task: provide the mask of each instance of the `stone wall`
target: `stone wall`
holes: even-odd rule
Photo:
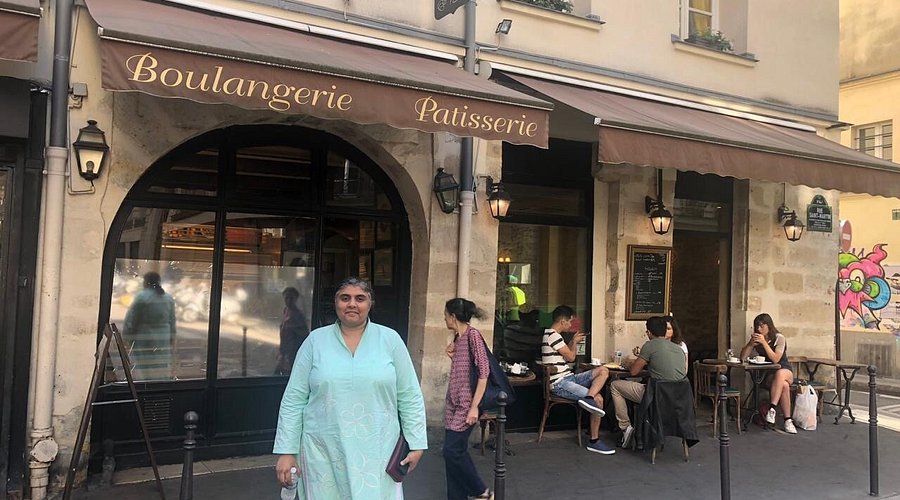
[[[747,240],[747,285],[746,320],[742,323],[732,320],[732,346],[743,345],[749,338],[752,319],[759,313],[768,312],[788,341],[789,355],[804,355],[810,357],[834,357],[834,339],[835,285],[837,274],[837,254],[839,246],[839,233],[836,222],[832,233],[805,231],[799,241],[789,243],[777,219],[776,212],[784,197],[786,205],[805,220],[806,207],[815,195],[822,194],[833,209],[834,221],[838,220],[838,192],[787,185],[786,193],[782,184],[751,181],[749,185],[749,236]]]

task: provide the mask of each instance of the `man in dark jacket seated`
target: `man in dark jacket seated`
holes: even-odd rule
[[[660,381],[679,381],[685,379],[687,373],[684,352],[680,347],[665,338],[667,323],[663,317],[654,317],[647,320],[646,325],[647,334],[649,340],[641,347],[639,357],[630,365],[630,374],[635,377],[646,368],[649,372],[651,378]],[[634,431],[628,412],[627,401],[640,403],[647,387],[639,382],[628,380],[617,380],[611,383],[610,388],[619,428],[623,431],[622,448],[628,447]]]

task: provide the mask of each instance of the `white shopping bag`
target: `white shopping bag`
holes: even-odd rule
[[[796,427],[809,431],[817,429],[817,415],[816,415],[818,400],[816,390],[807,384],[803,384],[798,387],[798,392],[795,399],[795,408],[793,414],[793,420]]]

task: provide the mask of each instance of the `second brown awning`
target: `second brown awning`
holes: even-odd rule
[[[0,0],[0,59],[31,62],[36,62],[38,55],[38,31],[41,14],[41,10],[38,0]]]
[[[509,89],[438,60],[330,39],[294,30],[173,6],[137,0],[87,0],[88,9],[101,30],[103,88],[115,91],[138,91],[162,97],[184,98],[205,103],[225,103],[248,109],[269,109],[280,112],[308,114],[324,118],[342,118],[358,123],[383,123],[400,128],[409,128],[547,147],[550,103]]]
[[[599,162],[613,164],[627,164],[708,173],[737,178],[761,180],[890,197],[900,197],[900,166],[848,148],[808,131],[618,94],[515,75],[506,76],[542,94],[595,117],[599,123]]]

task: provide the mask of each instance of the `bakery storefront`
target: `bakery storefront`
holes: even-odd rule
[[[422,368],[425,339],[421,326],[434,307],[419,299],[432,289],[427,280],[430,265],[456,266],[455,256],[438,255],[428,228],[451,221],[435,204],[431,185],[437,168],[458,169],[460,135],[546,147],[550,104],[473,76],[438,58],[380,49],[195,10],[133,0],[88,0],[77,29],[100,35],[77,37],[75,52],[81,62],[72,77],[87,82],[93,94],[72,115],[73,125],[92,119],[106,130],[112,156],[107,169],[92,185],[75,186],[93,195],[69,198],[65,249],[78,245],[93,257],[84,262],[65,256],[63,298],[77,296],[98,304],[92,319],[72,306],[61,313],[71,319],[59,342],[73,349],[60,359],[58,373],[88,375],[97,324],[115,323],[122,330],[133,362],[147,424],[161,463],[179,461],[185,411],[199,411],[200,457],[270,452],[279,403],[291,364],[284,359],[283,333],[289,314],[292,328],[301,333],[334,321],[333,298],[336,284],[348,276],[360,276],[372,282],[376,297],[373,320],[397,329],[409,344],[415,364]],[[103,457],[101,442],[111,442],[119,467],[146,463],[138,422],[131,405],[106,404],[92,409],[91,463]],[[135,311],[149,273],[158,273],[161,287],[175,302],[174,336],[161,340],[131,336],[144,320]],[[101,402],[126,398],[122,366],[116,362],[100,395]],[[86,385],[78,381],[71,393],[57,397],[57,411],[79,411]],[[473,230],[496,232],[496,222],[483,212]],[[82,278],[100,289],[97,297],[70,284]]]

